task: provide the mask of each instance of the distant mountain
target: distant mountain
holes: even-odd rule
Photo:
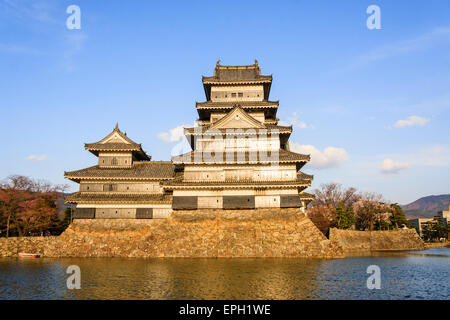
[[[439,211],[446,210],[450,204],[450,194],[446,194],[442,195],[434,195],[423,197],[409,204],[401,206],[405,213],[408,219],[417,218],[431,218],[435,216]]]

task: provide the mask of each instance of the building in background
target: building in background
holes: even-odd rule
[[[449,223],[450,219],[450,207],[449,205],[448,210],[444,210],[439,213],[447,225]]]
[[[417,219],[412,219],[408,220],[416,229],[419,235],[422,237],[424,228],[428,223],[436,223],[436,219],[435,221],[434,218],[415,218]],[[450,219],[450,205],[448,209],[449,210],[445,210],[438,212],[438,217],[439,215],[447,226]]]

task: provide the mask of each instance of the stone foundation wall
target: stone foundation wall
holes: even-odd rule
[[[48,257],[321,257],[330,258],[343,256],[343,250],[326,238],[299,209],[259,209],[255,210],[202,210],[173,212],[168,219],[160,220],[113,219],[77,220],[59,237],[45,237],[0,239],[1,256],[13,256],[20,252],[36,252]]]
[[[43,253],[45,248],[48,244],[56,241],[57,237],[13,237],[11,238],[0,238],[0,256],[6,257],[17,256],[17,254],[21,252],[26,253]]]
[[[424,243],[417,233],[415,229],[411,229],[392,231],[365,231],[343,230],[331,228],[330,231],[329,239],[341,247],[346,254],[377,251],[384,250],[424,250],[425,246]]]

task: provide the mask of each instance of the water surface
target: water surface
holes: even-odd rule
[[[323,259],[147,259],[117,258],[48,258],[34,259],[0,258],[0,299],[450,299],[450,249],[429,249],[431,250],[396,253],[380,253],[375,256],[327,260]],[[78,265],[81,270],[81,290],[69,290],[66,286],[67,277],[66,270],[69,265]],[[368,265],[378,265],[381,270],[381,289],[367,290],[366,281],[369,276],[366,272]]]

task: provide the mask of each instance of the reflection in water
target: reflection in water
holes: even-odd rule
[[[388,253],[370,257],[357,257],[333,260],[315,259],[144,259],[100,258],[22,259],[4,258],[0,259],[0,299],[449,299],[450,249],[435,249],[434,251],[406,253]],[[69,265],[77,265],[81,268],[82,290],[67,290],[66,285],[66,270]],[[366,286],[367,275],[366,268],[373,264],[380,266],[382,275],[382,290],[368,290]]]

